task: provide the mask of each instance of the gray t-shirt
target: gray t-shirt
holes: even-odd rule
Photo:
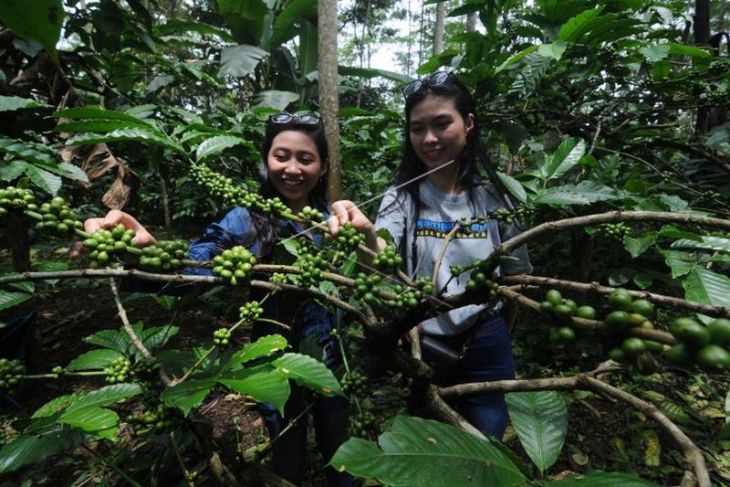
[[[431,277],[447,236],[461,219],[469,220],[492,213],[504,205],[492,186],[487,183],[474,188],[470,197],[467,191],[454,195],[448,195],[438,190],[427,177],[419,183],[419,198],[421,203],[417,208],[409,193],[391,188],[387,191],[380,206],[375,225],[379,229],[386,229],[391,235],[405,259],[405,271],[410,276]],[[498,223],[492,219],[482,223],[471,223],[469,231],[457,230],[449,242],[437,274],[436,290],[444,290],[445,296],[463,293],[470,275],[451,276],[450,266],[467,264],[479,259],[485,259],[501,241]],[[461,333],[474,324],[479,313],[485,309],[485,305],[466,305],[422,322],[422,332],[435,335],[453,335]],[[532,269],[527,253],[527,248],[523,245],[512,253],[515,258],[502,263],[499,271],[505,274],[531,273]],[[512,224],[505,232],[505,240],[519,232]],[[415,253],[413,244],[415,238]]]

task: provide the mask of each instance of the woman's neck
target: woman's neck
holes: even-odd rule
[[[463,185],[459,182],[458,173],[458,169],[455,164],[451,164],[443,168],[431,173],[427,176],[433,185],[441,192],[447,195],[454,195],[459,194],[464,191]]]

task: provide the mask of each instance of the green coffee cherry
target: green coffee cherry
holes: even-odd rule
[[[220,328],[215,330],[213,334],[213,344],[220,346],[228,346],[231,335],[231,331],[227,328]]]
[[[402,262],[402,257],[397,252],[394,246],[388,245],[373,258],[373,265],[379,270],[387,274],[390,274],[396,271],[400,266]]]
[[[246,303],[240,307],[240,319],[253,322],[262,316],[263,310],[259,302],[257,301],[251,301]]]
[[[131,368],[130,362],[125,357],[119,357],[111,362],[109,366],[104,369],[106,376],[106,382],[111,384],[125,382],[130,374]]]
[[[229,281],[231,285],[235,286],[249,279],[253,266],[257,263],[255,258],[244,246],[237,246],[226,250],[213,259],[213,274]]]
[[[0,358],[0,392],[5,391],[11,391],[15,390],[25,374],[25,367],[18,359],[12,359]]]

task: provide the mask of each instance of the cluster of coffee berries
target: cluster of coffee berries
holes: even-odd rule
[[[0,189],[0,217],[5,215],[10,210],[17,210],[22,211],[26,209],[33,210],[38,209],[34,202],[35,198],[34,194],[31,190],[23,188],[18,188],[11,186],[9,186],[4,188]]]
[[[621,241],[623,240],[624,236],[631,234],[631,228],[628,224],[621,222],[617,223],[608,223],[599,225],[593,228],[593,234],[610,238]]]
[[[400,266],[402,262],[402,258],[398,253],[393,245],[388,245],[374,256],[372,263],[379,270],[387,274],[390,274],[396,271]]]
[[[338,251],[348,253],[352,251],[365,241],[365,236],[352,226],[351,222],[348,222],[341,227],[337,236],[334,240],[336,247]]]
[[[382,280],[382,276],[378,274],[374,274],[368,275],[364,273],[358,273],[354,281],[354,288],[353,297],[356,299],[361,299],[366,303],[370,305],[374,305],[378,303],[379,299],[375,290],[375,289]]]
[[[213,262],[213,274],[229,281],[231,285],[235,286],[241,281],[246,280],[250,275],[252,269],[256,262],[255,258],[244,246],[236,246],[222,252],[222,253],[214,257]]]
[[[574,300],[567,298],[563,298],[562,294],[557,289],[551,289],[546,292],[545,298],[540,305],[541,311],[550,314],[555,318],[553,322],[554,326],[550,331],[550,340],[554,343],[568,343],[574,341],[576,337],[575,331],[570,325],[572,316],[587,319],[596,319],[596,313],[593,307],[586,305],[579,307]]]
[[[608,302],[613,310],[606,315],[604,322],[609,330],[620,332],[627,329],[635,327],[650,329],[654,329],[654,324],[650,321],[655,312],[655,308],[652,302],[645,299],[640,299],[634,300],[632,296],[627,290],[618,288],[613,291],[608,297]]]
[[[276,272],[271,275],[270,280],[271,282],[283,284],[287,283],[289,281],[288,276],[286,273],[280,273]]]
[[[471,275],[466,285],[466,289],[469,291],[488,290],[490,296],[494,296],[499,286],[497,283],[489,279],[483,271],[476,269]]]
[[[396,285],[391,288],[396,297],[392,299],[387,299],[385,302],[389,307],[396,311],[407,309],[411,309],[416,307],[419,305],[423,292],[417,287],[407,287],[400,285]],[[432,285],[430,290],[433,291]]]
[[[318,286],[321,280],[322,270],[326,264],[326,262],[320,254],[306,253],[300,254],[294,266],[300,270],[300,273],[296,276],[301,286],[307,288],[314,286]]]
[[[190,167],[191,173],[198,183],[205,186],[213,196],[222,198],[230,205],[240,205],[248,207],[252,207],[261,197],[257,194],[253,192],[249,192],[247,188],[234,184],[232,179],[222,175],[212,170],[206,164],[195,164]]]
[[[25,372],[25,368],[19,360],[12,360],[5,358],[0,358],[0,391],[10,390],[14,390],[21,380]]]
[[[125,357],[118,357],[109,364],[104,370],[106,377],[105,379],[107,383],[118,383],[125,382],[130,374],[131,366],[130,362]]]
[[[239,313],[240,319],[251,322],[255,321],[260,318],[263,312],[263,309],[258,301],[249,301],[239,308]]]
[[[670,331],[679,343],[666,352],[666,359],[676,365],[686,366],[695,363],[705,370],[716,371],[730,369],[730,320],[723,318],[716,319],[705,326],[688,317],[681,317],[674,320],[670,326]]]
[[[231,331],[227,328],[220,328],[215,330],[213,334],[213,344],[220,346],[228,346],[231,335]]]
[[[377,424],[375,416],[370,411],[363,411],[350,417],[350,431],[352,436],[359,437],[367,437],[376,430]]]
[[[322,222],[324,219],[324,215],[318,210],[309,206],[305,206],[300,213],[301,217],[310,220],[314,222]]]
[[[39,230],[51,230],[61,235],[68,236],[76,229],[80,229],[84,226],[77,218],[73,210],[68,206],[63,198],[58,196],[53,198],[50,202],[44,203],[36,210],[43,219],[36,224],[35,228]]]
[[[88,256],[91,261],[90,266],[93,267],[107,265],[115,254],[126,252],[129,247],[134,247],[132,241],[135,235],[134,231],[125,227],[124,225],[118,224],[112,230],[104,229],[99,229],[92,233],[84,242],[84,246],[91,251]]]
[[[159,434],[167,432],[175,428],[180,425],[181,421],[179,414],[174,408],[170,408],[160,404],[155,409],[141,412],[127,416],[126,420],[132,427],[135,434],[141,435],[152,432]]]
[[[357,394],[362,391],[366,383],[366,378],[362,372],[356,369],[354,369],[345,373],[340,381],[342,387],[344,391],[350,393]]]
[[[289,208],[280,198],[276,197],[267,199],[262,198],[254,203],[262,211],[270,214],[274,216],[278,216],[290,213],[291,210]]]
[[[171,270],[177,269],[181,267],[182,261],[187,255],[187,243],[181,240],[173,240],[169,241],[161,241],[154,245],[143,248],[139,262],[141,266],[154,269]]]

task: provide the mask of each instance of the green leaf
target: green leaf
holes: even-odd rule
[[[686,239],[681,239],[677,240],[671,244],[671,248],[684,248],[723,252],[730,252],[730,239],[726,238],[710,236],[702,236],[699,242],[694,240]]]
[[[521,183],[514,178],[504,173],[498,171],[497,174],[500,180],[505,186],[512,196],[513,196],[518,200],[523,203],[527,202],[527,194],[524,189]]]
[[[69,163],[62,163],[58,165],[58,169],[63,172],[61,175],[66,177],[70,179],[82,182],[89,182],[88,177],[84,171],[79,167],[73,164]]]
[[[186,416],[191,409],[201,404],[216,384],[217,377],[210,377],[203,379],[191,379],[178,385],[166,388],[161,395],[161,399],[166,405],[179,408]]]
[[[639,52],[644,56],[646,60],[652,63],[655,63],[665,58],[670,54],[670,50],[669,45],[663,45],[645,46],[639,49]]]
[[[93,350],[85,353],[77,357],[64,368],[69,371],[87,370],[94,369],[103,369],[110,365],[115,360],[124,356],[114,350],[104,349],[99,350]]]
[[[239,145],[253,146],[249,141],[236,136],[226,135],[220,135],[208,139],[199,144],[196,151],[196,160],[199,162],[208,157],[219,154],[226,149]]]
[[[558,178],[577,165],[580,159],[583,155],[585,151],[585,142],[581,139],[572,138],[564,140],[554,153],[548,162],[543,168],[545,179],[549,180]]]
[[[225,48],[221,51],[220,68],[218,72],[218,78],[224,78],[225,76],[240,77],[245,77],[252,73],[256,67],[269,53],[261,48],[251,45],[239,45]]]
[[[111,349],[125,355],[128,355],[131,349],[131,343],[128,336],[125,332],[118,330],[101,330],[88,337],[84,338],[84,342],[91,344]]]
[[[179,331],[179,327],[172,325],[167,325],[169,326],[155,327],[141,330],[138,335],[140,339],[148,349],[153,350],[162,346],[171,338],[177,335]]]
[[[20,304],[32,298],[32,295],[30,294],[18,292],[8,292],[0,289],[0,311],[7,309]]]
[[[687,276],[682,284],[685,290],[685,298],[690,301],[711,304],[717,306],[730,307],[730,278],[721,274],[719,274],[700,266],[696,266]]]
[[[690,57],[695,58],[708,59],[712,57],[711,53],[709,51],[694,46],[673,42],[672,42],[667,45],[669,45],[670,53],[676,55],[681,55]]]
[[[626,235],[623,240],[625,248],[630,254],[632,258],[635,258],[642,254],[656,242],[657,232],[648,232],[638,238],[634,238]]]
[[[227,374],[218,381],[229,388],[238,392],[252,396],[255,400],[272,403],[283,416],[284,413],[284,406],[290,394],[290,388],[288,378],[286,374],[268,364],[263,365]]]
[[[241,350],[235,353],[229,363],[245,363],[258,358],[270,356],[272,354],[284,350],[288,345],[287,340],[282,335],[275,334],[265,336],[260,338],[255,342],[247,345]]]
[[[119,421],[119,417],[114,411],[96,406],[87,407],[69,410],[58,418],[57,422],[71,426],[82,430],[93,435],[109,439],[113,439],[116,435],[116,431]]]
[[[79,409],[87,408],[92,406],[97,407],[103,407],[135,396],[141,393],[142,389],[138,384],[132,383],[120,383],[106,386],[94,391],[82,395],[79,399],[68,406],[67,412]]]
[[[524,49],[518,53],[511,56],[507,59],[499,66],[495,69],[495,74],[498,73],[512,65],[518,62],[530,54],[538,50],[539,46],[533,45]]]
[[[22,109],[39,108],[45,108],[50,106],[39,103],[31,99],[27,99],[15,96],[4,96],[0,95],[0,112],[14,111]]]
[[[344,395],[337,380],[330,369],[320,362],[311,357],[301,354],[288,353],[273,361],[272,364],[278,368],[291,379],[303,386],[307,387],[320,393],[326,396],[337,395],[343,396]]]
[[[271,37],[269,41],[269,45],[272,50],[296,36],[299,32],[295,25],[304,20],[316,23],[317,19],[317,0],[291,0],[286,2],[285,6],[277,15],[273,23]]]
[[[96,119],[92,120],[88,120],[68,122],[57,125],[54,129],[55,132],[80,133],[92,132],[103,133],[107,133],[116,130],[122,130],[132,128],[143,128],[147,129],[149,125],[143,122],[138,123],[125,120],[117,120]]]
[[[149,122],[133,115],[127,113],[111,110],[96,106],[86,106],[84,107],[69,108],[55,112],[53,116],[57,118],[65,118],[79,120],[111,121],[126,122],[125,128],[144,127],[156,131],[160,134],[159,129]]]
[[[688,273],[694,269],[697,265],[694,258],[690,254],[680,251],[666,250],[662,250],[659,252],[663,255],[665,262],[670,268],[672,272],[672,278],[675,279]]]
[[[339,470],[344,470],[358,477],[376,478],[381,484],[424,487],[495,486],[505,487],[524,484],[527,479],[507,456],[492,444],[492,440],[483,440],[449,425],[435,421],[405,416],[396,416],[389,429],[378,438],[379,447],[372,442],[356,438],[351,439],[341,445],[329,464]]]
[[[257,92],[256,99],[256,107],[270,107],[281,111],[286,109],[288,105],[300,99],[297,93],[288,91],[272,90]]]
[[[0,167],[0,178],[1,180],[9,182],[16,179],[22,175],[25,171],[28,165],[27,161],[17,160],[13,160],[8,163]]]
[[[82,397],[84,393],[81,392],[60,396],[48,402],[33,413],[32,418],[35,419],[52,416],[64,410],[71,404],[77,401]]]
[[[560,60],[567,47],[566,43],[560,40],[556,40],[550,44],[544,44],[539,46],[537,52],[544,57],[548,57],[556,60]]]
[[[20,0],[4,0],[0,8],[0,21],[7,27],[21,37],[36,41],[46,49],[53,60],[57,62],[56,45],[59,38],[64,17],[64,10],[61,0],[35,0],[31,2]]]
[[[413,80],[413,78],[393,71],[371,68],[365,68],[351,67],[339,65],[338,68],[338,74],[342,76],[351,76],[365,78],[373,78],[380,77],[402,84],[406,83]]]
[[[591,181],[582,181],[576,185],[567,185],[550,188],[539,193],[537,197],[533,200],[533,203],[560,207],[572,205],[585,205],[600,201],[609,201],[617,198],[615,191],[611,188]]]
[[[26,168],[25,173],[36,186],[51,195],[55,195],[62,186],[62,182],[60,177],[36,166],[32,165],[28,165]]]
[[[656,487],[657,484],[628,473],[614,473],[597,470],[585,475],[578,475],[564,478],[560,480],[549,480],[544,483],[545,487],[574,487],[572,486],[582,487]]]
[[[542,474],[557,461],[563,446],[567,430],[567,410],[564,399],[557,391],[537,391],[535,392],[521,392],[506,394],[505,396],[511,421],[523,447]]]
[[[71,448],[83,442],[85,438],[80,432],[69,429],[65,429],[47,434],[36,436],[21,436],[3,447],[0,451],[0,473],[5,473],[13,471],[25,465],[43,460],[58,453]]]
[[[157,28],[160,34],[179,34],[183,32],[196,32],[203,35],[213,35],[219,37],[222,41],[230,42],[233,40],[230,34],[226,31],[217,27],[201,22],[173,19],[158,27]]]
[[[593,24],[593,20],[601,13],[603,7],[597,7],[593,9],[586,10],[571,18],[562,25],[558,33],[557,38],[566,42],[580,42],[582,37],[590,28]]]
[[[160,135],[156,132],[141,128],[128,128],[126,129],[119,129],[103,134],[88,133],[72,137],[67,140],[67,145],[86,145],[102,143],[133,142],[146,143],[171,149],[181,154],[186,152],[184,148],[167,136]]]

